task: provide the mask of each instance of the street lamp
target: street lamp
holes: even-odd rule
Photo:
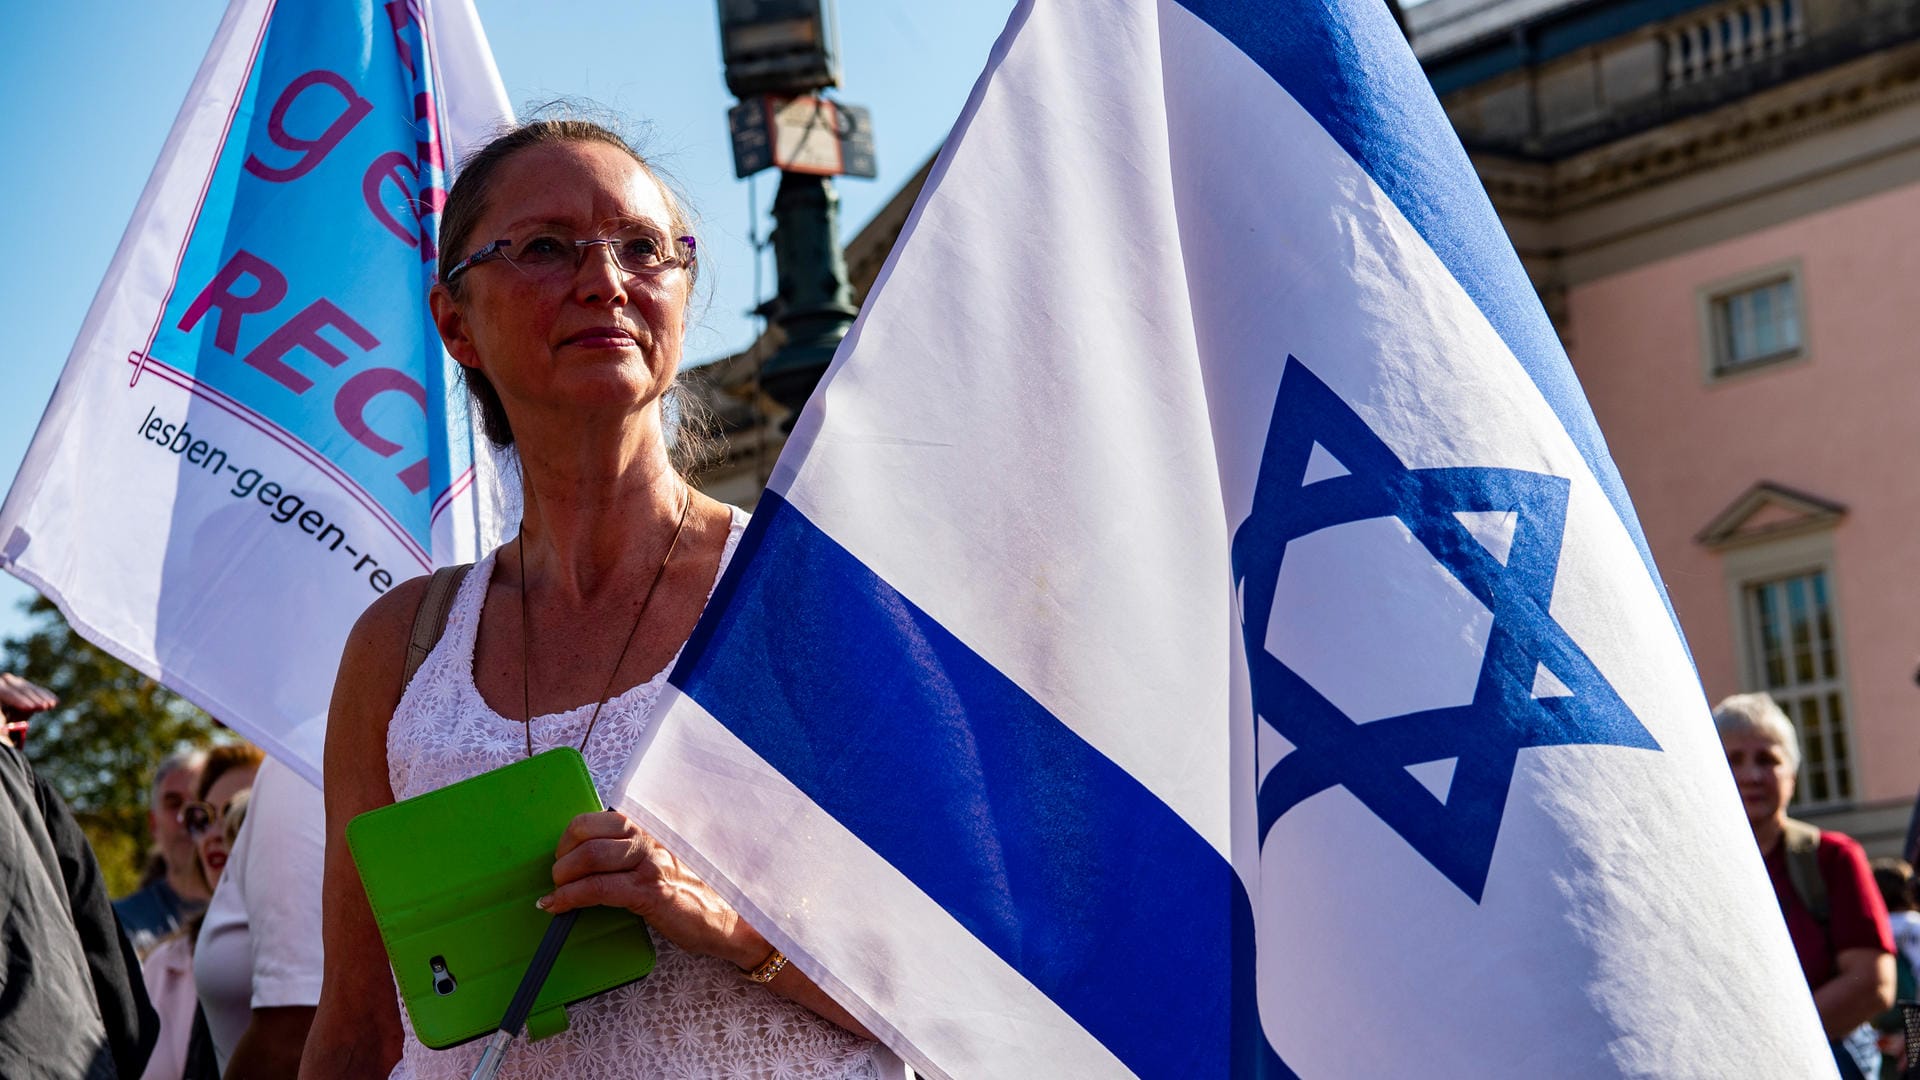
[[[787,338],[782,348],[762,364],[761,388],[796,416],[818,382],[856,315],[837,228],[838,201],[832,175],[875,175],[868,111],[820,96],[819,91],[839,85],[837,31],[832,0],[718,0],[726,86],[742,100],[730,112],[737,175],[744,177],[767,167],[779,167],[782,176],[773,206],[773,235],[778,291],[768,310]]]

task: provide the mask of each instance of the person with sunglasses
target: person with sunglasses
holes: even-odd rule
[[[210,894],[217,885],[226,864],[231,842],[224,825],[235,800],[250,790],[264,757],[260,749],[250,744],[237,743],[217,747],[208,752],[194,800],[180,810],[180,822],[193,842],[200,871]]]
[[[353,816],[561,746],[579,747],[605,800],[649,725],[667,676],[744,530],[745,515],[696,491],[682,473],[671,405],[698,267],[691,217],[644,158],[608,129],[580,121],[535,121],[499,137],[466,161],[440,212],[440,279],[429,298],[444,345],[463,370],[477,415],[492,443],[516,450],[525,505],[518,537],[474,565],[453,594],[441,638],[407,682],[407,646],[430,582],[425,577],[391,588],[363,614],[344,651],[328,722],[325,772],[328,827],[323,991],[302,1064],[302,1077],[468,1077],[483,1044],[428,1050],[407,1026],[375,920],[343,837]],[[638,913],[652,931],[659,959],[648,977],[568,1007],[568,1030],[510,1050],[500,1077],[700,1077],[739,1075],[837,1078],[899,1075],[861,1026],[665,847],[618,811],[581,815],[559,840],[548,913],[606,904]]]
[[[219,1075],[216,1059],[199,1008],[194,966],[194,947],[205,912],[193,917],[147,956],[141,967],[148,993],[160,1018],[160,1037],[141,1080],[190,1080]],[[243,803],[264,756],[259,748],[242,742],[215,747],[207,753],[193,799],[181,808],[178,821],[194,845],[196,867],[208,895],[213,893],[224,869],[231,843],[226,826],[230,817],[238,823],[237,805]]]

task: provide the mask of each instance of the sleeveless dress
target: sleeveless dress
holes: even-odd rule
[[[569,1029],[539,1042],[516,1040],[499,1075],[504,1078],[670,1078],[765,1077],[783,1080],[877,1080],[892,1055],[754,983],[724,959],[688,954],[656,934],[657,966],[647,978],[568,1007]],[[390,724],[387,745],[391,786],[397,799],[408,798],[526,757],[524,726],[497,713],[483,701],[472,675],[477,626],[497,552],[481,559],[461,583],[442,638],[406,688]],[[619,780],[673,666],[672,660],[653,678],[606,702],[583,755],[603,798]],[[466,1078],[478,1060],[483,1040],[436,1052],[420,1044],[402,1008],[405,1045],[392,1078]],[[593,710],[591,704],[533,719],[534,750],[578,745]],[[744,529],[745,515],[737,509],[720,564],[723,572]]]

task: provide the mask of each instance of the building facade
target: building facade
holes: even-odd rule
[[[1794,813],[1859,837],[1874,854],[1898,852],[1920,780],[1920,600],[1913,563],[1920,547],[1920,337],[1909,320],[1920,314],[1920,0],[1428,0],[1403,12],[1412,41],[1564,341],[1634,502],[1710,699],[1749,689],[1773,692],[1799,727],[1804,760]],[[694,383],[719,422],[720,452],[701,485],[719,498],[752,507],[778,455],[787,415],[754,382],[759,363],[781,343],[774,329],[745,351],[701,369]],[[847,247],[855,295],[864,299],[925,181],[924,167]]]
[[[1920,338],[1909,321],[1920,311],[1920,0],[1433,0],[1406,12],[1415,47],[1563,338],[1638,512],[1711,700],[1742,689],[1774,693],[1798,726],[1804,756],[1794,813],[1860,837],[1874,854],[1898,852],[1920,778],[1920,610],[1912,585],[1920,522]]]

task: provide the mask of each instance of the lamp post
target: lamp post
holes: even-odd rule
[[[762,364],[761,389],[796,415],[818,382],[857,313],[838,236],[838,197],[831,178],[836,175],[875,175],[867,112],[817,95],[840,82],[833,0],[718,0],[727,87],[742,101],[730,111],[737,175],[744,177],[769,166],[780,168],[781,178],[773,206],[775,226],[772,236],[779,289],[767,312],[785,333],[785,345]]]

